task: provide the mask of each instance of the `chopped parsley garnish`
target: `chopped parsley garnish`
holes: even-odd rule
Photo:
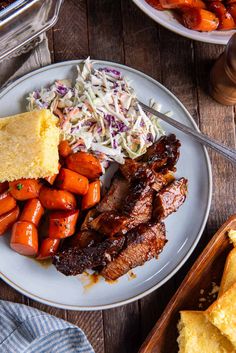
[[[23,186],[20,182],[18,185],[17,183],[17,187],[16,185],[17,190],[21,190],[23,187]]]

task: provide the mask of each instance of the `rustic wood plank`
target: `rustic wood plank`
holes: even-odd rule
[[[234,115],[233,108],[220,105],[211,98],[208,93],[208,76],[213,63],[224,49],[222,46],[203,44],[205,43],[194,43],[195,49],[196,74],[199,100],[200,126],[202,131],[231,147],[235,147],[235,136]],[[235,177],[236,168],[216,153],[210,150],[209,152],[212,164],[213,176],[213,194],[212,205],[208,222],[208,231],[212,235],[226,219],[236,211],[236,207],[233,195],[235,195],[236,190]]]
[[[19,303],[23,303],[26,304],[26,298],[14,289],[7,284],[2,280],[0,280],[0,299]]]
[[[113,1],[111,6],[111,0],[103,0],[97,1],[91,0],[87,0],[88,6],[88,18],[89,40],[89,45],[91,58],[109,60],[109,61],[124,62],[124,57],[122,35],[121,8],[120,0]]]
[[[104,311],[103,313],[104,319],[105,348],[105,352],[108,353],[120,352],[125,353],[132,353],[137,352],[138,348],[141,344],[140,327],[140,316],[138,306],[138,301],[124,306]]]
[[[87,11],[86,0],[68,0],[63,3],[61,10],[59,19],[57,23],[53,28],[54,48],[54,53],[55,61],[62,61],[66,60],[75,59],[85,58],[89,55],[88,48],[87,18]]]

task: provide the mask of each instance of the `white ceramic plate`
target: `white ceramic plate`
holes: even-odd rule
[[[177,272],[191,254],[199,240],[207,220],[211,200],[212,180],[210,163],[206,151],[200,144],[196,143],[190,138],[163,123],[162,125],[166,131],[175,133],[182,143],[181,154],[177,167],[177,177],[183,176],[189,179],[189,192],[185,204],[175,213],[166,220],[168,242],[158,260],[153,259],[141,267],[135,269],[136,278],[132,279],[127,275],[119,279],[117,283],[109,284],[101,278],[99,282],[89,288],[85,288],[84,283],[89,279],[78,277],[67,277],[55,270],[54,266],[42,267],[37,261],[20,255],[10,249],[9,244],[9,234],[0,238],[0,268],[1,278],[17,290],[29,297],[46,304],[67,309],[80,310],[94,310],[114,307],[133,301],[146,295],[162,285]],[[0,95],[1,117],[25,111],[25,98],[29,92],[37,88],[47,85],[57,79],[74,78],[76,74],[75,66],[79,61],[71,61],[53,65],[40,69],[25,76],[9,86]],[[109,62],[96,61],[96,66],[111,66],[121,70],[123,74],[131,80],[139,98],[146,103],[152,97],[162,104],[164,112],[168,110],[173,111],[175,118],[185,124],[196,129],[196,125],[187,111],[179,101],[164,87],[156,81],[142,73],[128,67]]]
[[[228,41],[232,35],[235,31],[234,30],[228,31],[200,32],[188,29],[175,19],[171,11],[159,11],[155,9],[148,4],[147,4],[145,0],[133,0],[134,3],[145,13],[155,21],[170,30],[187,38],[203,42],[215,44],[219,44],[226,45]]]

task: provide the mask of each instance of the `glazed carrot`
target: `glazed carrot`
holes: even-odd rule
[[[236,3],[231,3],[227,8],[228,12],[230,13],[233,18],[236,24]]]
[[[170,9],[195,8],[206,8],[206,7],[205,3],[201,0],[160,0],[160,2],[161,6],[165,9]]]
[[[79,214],[79,209],[74,211],[58,212],[54,212],[50,214],[49,219],[49,238],[54,239],[62,239],[70,236],[74,234],[76,226],[76,224]]]
[[[4,192],[4,193],[0,195],[0,216],[10,211],[16,207],[16,200],[11,196],[9,192]]]
[[[161,5],[159,0],[146,0],[147,3],[154,8],[158,10],[164,10],[162,6]]]
[[[11,248],[20,254],[28,256],[34,256],[37,254],[38,250],[38,234],[37,229],[35,225],[29,222],[23,221],[18,221],[13,225],[10,243]]]
[[[91,154],[83,152],[80,152],[69,155],[66,159],[66,162],[67,168],[76,172],[88,178],[89,179],[95,179],[99,177],[102,173],[102,170],[101,165],[99,161],[96,157]]]
[[[7,182],[2,182],[4,183],[0,183],[0,194],[6,191],[9,187],[9,183]]]
[[[0,235],[4,235],[4,234],[7,230],[11,228],[12,225],[16,222],[19,215],[19,208],[17,205],[15,208],[7,213],[6,213],[1,216],[0,217]]]
[[[20,217],[20,221],[27,221],[33,223],[36,227],[38,226],[42,216],[44,213],[44,209],[39,199],[31,199],[29,200],[28,200],[24,207]]]
[[[9,182],[9,190],[11,194],[16,200],[20,200],[21,201],[29,199],[36,198],[39,196],[39,192],[41,187],[41,185],[39,181],[35,179],[20,179],[15,181]]]
[[[233,18],[229,12],[227,11],[225,7],[221,2],[217,1],[212,1],[209,5],[209,10],[210,10],[215,13],[219,20],[219,23],[218,30],[229,30],[235,28],[235,23]]]
[[[184,25],[188,28],[191,29],[201,31],[211,31],[216,30],[219,24],[219,21],[215,14],[209,11],[203,9],[193,8],[192,8],[183,13],[182,17]]]
[[[68,191],[62,190],[51,189],[44,186],[40,191],[39,198],[43,206],[44,207],[48,209],[57,210],[74,210],[76,207],[76,200],[74,195]]]
[[[70,146],[68,141],[66,140],[64,140],[59,143],[59,152],[60,156],[64,157],[65,158],[72,153],[72,150]]]
[[[39,253],[37,257],[37,260],[43,260],[51,257],[56,254],[60,244],[60,239],[56,239],[46,238],[42,241],[40,248]]]
[[[61,167],[61,165],[62,164],[58,163],[58,173],[53,175],[53,176],[46,177],[45,179],[49,184],[53,185],[55,180],[56,180],[57,177]]]
[[[89,183],[87,178],[75,172],[68,169],[62,168],[57,179],[57,184],[58,188],[69,191],[73,193],[81,195],[85,195],[88,191]]]
[[[100,201],[100,181],[98,180],[89,184],[89,188],[87,193],[84,197],[83,195],[82,204],[82,210],[84,210],[92,207]]]

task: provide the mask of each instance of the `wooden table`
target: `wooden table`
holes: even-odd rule
[[[235,147],[235,111],[233,107],[225,107],[218,104],[211,99],[208,94],[208,74],[213,62],[219,55],[225,47],[195,42],[181,37],[159,26],[144,14],[129,0],[65,0],[58,23],[48,34],[53,62],[87,57],[108,60],[128,65],[142,71],[161,82],[181,100],[195,119],[202,131],[232,147]],[[125,353],[136,352],[177,288],[193,261],[220,225],[236,211],[235,198],[236,193],[235,168],[213,152],[209,151],[213,169],[213,199],[208,223],[199,245],[185,265],[169,282],[145,298],[122,307],[104,311],[78,312],[57,309],[32,301],[18,293],[3,282],[0,287],[0,298],[27,304],[67,320],[81,327],[85,332],[94,348],[96,353]]]

